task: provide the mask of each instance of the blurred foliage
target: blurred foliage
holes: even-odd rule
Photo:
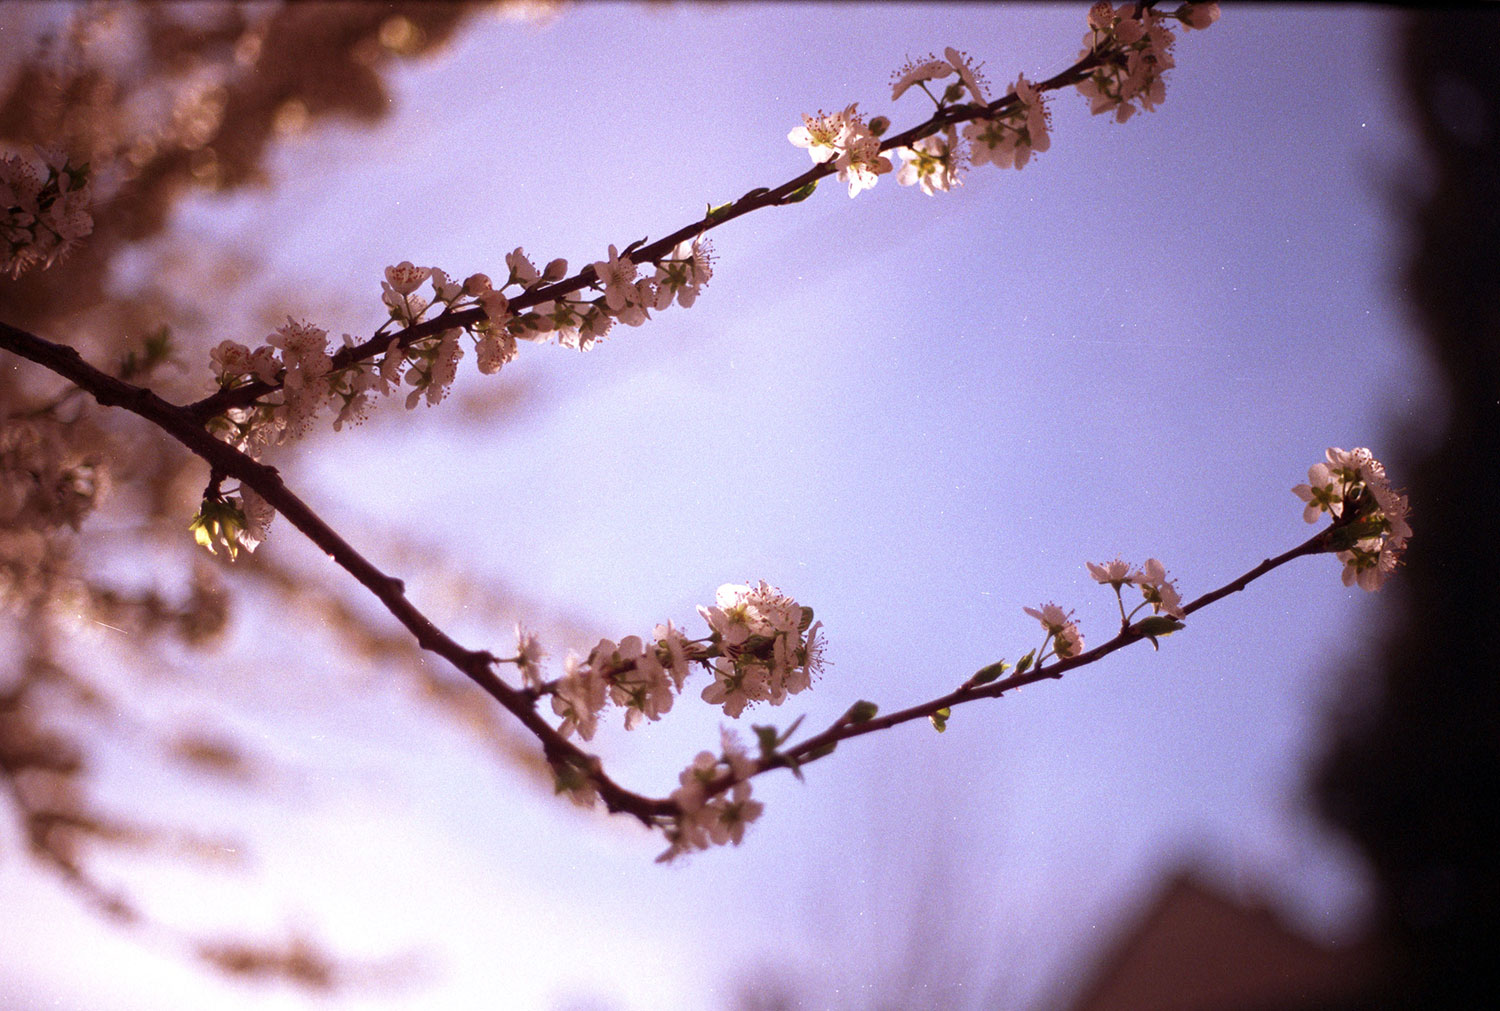
[[[1401,40],[1410,114],[1428,152],[1430,173],[1416,176],[1403,194],[1412,244],[1402,280],[1427,351],[1446,387],[1447,423],[1405,433],[1406,451],[1398,471],[1408,474],[1416,535],[1393,599],[1373,668],[1351,672],[1346,709],[1338,717],[1335,746],[1318,774],[1322,810],[1364,850],[1378,883],[1378,930],[1389,947],[1388,976],[1351,1006],[1366,1008],[1492,1008],[1500,998],[1500,968],[1494,957],[1494,924],[1500,920],[1500,681],[1495,677],[1494,615],[1500,612],[1500,546],[1495,539],[1494,504],[1500,496],[1500,286],[1500,74],[1493,56],[1500,51],[1500,13],[1493,8],[1413,13]]]
[[[103,410],[37,368],[0,368],[0,463],[24,477],[0,498],[0,804],[17,826],[16,842],[96,908],[122,924],[152,919],[125,890],[100,878],[89,861],[96,848],[132,846],[175,856],[228,850],[200,828],[185,830],[113,812],[90,790],[100,750],[121,745],[150,753],[138,766],[168,774],[174,765],[240,790],[266,782],[264,760],[226,729],[148,712],[148,682],[212,693],[232,654],[269,681],[299,674],[261,665],[236,629],[295,612],[325,637],[300,676],[323,680],[331,694],[352,688],[336,672],[377,670],[405,686],[419,703],[549,785],[534,754],[469,682],[425,667],[415,643],[382,613],[345,596],[327,571],[310,576],[276,553],[241,560],[231,578],[185,534],[208,474],[201,462],[123,412]],[[180,402],[206,393],[208,348],[206,324],[258,268],[242,252],[187,244],[169,228],[175,206],[190,194],[275,185],[265,166],[279,139],[333,122],[375,124],[392,106],[384,75],[399,62],[437,53],[480,8],[472,3],[257,3],[233,4],[0,5],[0,150],[29,155],[34,144],[60,148],[94,168],[95,231],[76,253],[51,269],[0,280],[0,319],[77,348],[87,359]],[[242,938],[188,943],[203,960],[233,975],[283,978],[311,989],[329,989],[346,977],[332,956],[301,935],[270,943]],[[517,613],[515,596],[446,565],[441,551],[397,540],[386,545],[407,569],[500,615]]]

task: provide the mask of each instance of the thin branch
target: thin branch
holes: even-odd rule
[[[121,407],[153,423],[207,463],[216,480],[231,476],[256,493],[372,593],[411,634],[420,648],[443,657],[509,711],[541,742],[544,755],[562,780],[567,769],[586,777],[610,811],[630,813],[646,824],[658,826],[682,813],[674,800],[650,798],[624,789],[604,774],[601,763],[551,726],[537,710],[540,692],[511,688],[495,672],[499,657],[460,646],[406,598],[402,581],[381,571],[347,542],[286,486],[277,471],[210,434],[207,423],[231,409],[247,407],[282,387],[282,379],[248,382],[186,405],[172,404],[143,387],[98,371],[73,350],[0,322],[0,345],[72,381],[103,406]],[[1023,685],[1057,677],[1162,631],[1148,622],[1125,624],[1115,638],[1092,650],[982,685],[969,682],[943,697],[882,717],[860,720],[852,713],[788,750],[762,756],[751,775],[786,766],[793,768],[826,755],[840,741],[897,725],[984,698],[996,698]],[[653,242],[626,247],[635,264],[654,262],[679,244],[751,212],[800,200],[809,186],[837,171],[835,163],[824,162],[773,188],[758,188]],[[379,333],[361,344],[343,348],[331,357],[336,371],[398,345],[403,347],[446,331],[471,328],[489,318],[483,308],[473,306],[444,313],[391,334]],[[880,152],[907,146],[959,123],[1009,114],[1021,106],[1020,96],[1010,94],[984,105],[967,103],[942,106],[925,122],[881,141]],[[1185,606],[1187,614],[1232,593],[1294,557],[1329,550],[1331,529]],[[508,302],[508,310],[520,311],[599,285],[598,275],[590,265],[571,277],[525,290]],[[1114,42],[1089,52],[1063,72],[1035,85],[1037,92],[1055,91],[1082,81],[1097,67],[1123,58]],[[708,786],[710,795],[727,789],[735,782],[728,772]]]
[[[0,322],[0,346],[51,370],[86,390],[102,406],[119,406],[152,422],[207,462],[215,472],[235,478],[251,488],[379,599],[425,650],[441,656],[486,691],[541,741],[545,757],[556,768],[573,768],[587,776],[610,811],[629,813],[651,827],[680,812],[671,798],[652,798],[624,789],[603,772],[601,761],[564,737],[536,711],[537,693],[508,686],[492,669],[499,659],[489,652],[469,650],[450,638],[405,597],[402,580],[386,575],[351,546],[285,485],[276,469],[260,463],[202,429],[190,407],[171,404],[149,390],[109,376],[85,362],[76,351]],[[994,697],[1040,681],[1061,678],[1065,672],[1090,664],[1116,651],[1157,634],[1137,622],[1125,626],[1114,638],[1085,652],[982,685],[969,685],[910,708],[861,721],[847,714],[822,731],[791,748],[758,758],[752,776],[783,767],[797,768],[827,755],[839,742],[936,714],[941,710]],[[1264,561],[1237,578],[1183,606],[1185,616],[1241,590],[1260,577],[1298,557],[1335,550],[1334,535],[1353,518],[1351,513],[1296,547]],[[736,780],[727,772],[705,787],[710,797],[729,789]]]
[[[1067,671],[1093,663],[1118,650],[1153,636],[1141,629],[1141,622],[1126,626],[1112,639],[1086,652],[982,685],[961,688],[943,696],[900,711],[857,722],[846,714],[826,729],[784,752],[759,760],[756,774],[777,767],[796,767],[823,756],[840,741],[935,715],[941,710],[988,698],[998,698],[1011,691],[1043,680],[1060,679]],[[1242,590],[1251,582],[1295,558],[1328,551],[1335,525],[1323,530],[1305,542],[1273,558],[1265,560],[1233,581],[1194,600],[1183,607],[1184,614],[1190,614],[1230,594]],[[731,783],[720,784],[716,780],[715,787],[725,790]]]
[[[102,406],[118,406],[151,422],[209,464],[213,471],[235,478],[253,490],[378,598],[424,649],[441,656],[492,696],[541,741],[546,758],[555,765],[584,769],[610,811],[628,812],[648,824],[676,809],[670,802],[655,801],[621,788],[603,773],[598,758],[585,752],[550,726],[536,710],[532,700],[500,679],[492,669],[498,658],[487,652],[470,650],[455,642],[405,597],[402,581],[385,574],[348,543],[285,485],[276,469],[259,462],[209,434],[186,407],[170,403],[149,390],[109,376],[85,362],[74,348],[53,343],[0,321],[0,346],[51,370],[86,390]]]
[[[755,188],[726,206],[715,209],[711,215],[685,225],[663,237],[632,250],[629,259],[638,264],[655,261],[682,242],[704,234],[752,211],[786,204],[793,193],[836,172],[833,162],[823,162],[773,188]],[[398,345],[403,347],[451,329],[469,329],[490,317],[478,306],[444,313],[391,334],[379,334],[361,343],[340,349],[332,357],[332,368],[335,372]],[[879,148],[882,152],[910,145],[947,127],[972,120],[1002,115],[1016,108],[1021,98],[1012,92],[983,106],[975,104],[960,104],[939,109],[929,119],[901,133],[884,139]],[[280,382],[255,381],[219,391],[184,407],[200,425],[230,409],[247,407],[282,387]],[[558,299],[597,284],[597,274],[590,265],[573,276],[526,290],[508,301],[508,308],[519,311]],[[1088,53],[1064,71],[1034,86],[1037,92],[1053,91],[1082,82],[1092,70],[1115,57],[1113,49]]]

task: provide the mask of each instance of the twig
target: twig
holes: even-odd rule
[[[652,826],[681,813],[672,798],[650,798],[623,788],[604,773],[600,761],[563,736],[536,711],[537,693],[510,687],[492,669],[499,659],[486,651],[469,650],[450,638],[405,597],[403,582],[377,569],[285,486],[278,472],[208,434],[199,424],[190,407],[171,404],[148,390],[108,375],[87,364],[76,351],[0,322],[0,346],[69,379],[104,406],[119,406],[155,424],[208,463],[213,470],[243,482],[284,515],[286,519],[373,593],[415,638],[420,647],[444,658],[488,693],[538,738],[552,766],[574,768],[587,776],[610,811],[627,813]],[[791,748],[758,758],[752,776],[782,767],[797,768],[827,755],[838,742],[923,718],[956,706],[1000,696],[1025,685],[1062,677],[1065,672],[1096,662],[1115,651],[1156,635],[1139,621],[1123,628],[1114,638],[1085,652],[982,685],[971,685],[906,709],[860,721],[848,715]],[[1333,537],[1346,520],[1340,520],[1296,547],[1264,561],[1232,581],[1183,605],[1186,616],[1246,587],[1251,582],[1298,557],[1335,550]],[[705,795],[712,796],[730,788],[736,780],[726,773],[707,785]]]
[[[170,403],[148,390],[115,378],[89,365],[73,348],[53,343],[0,321],[0,346],[51,370],[86,390],[101,406],[117,406],[145,418],[187,447],[213,470],[236,479],[256,492],[332,559],[375,595],[415,638],[421,648],[443,657],[487,692],[539,739],[550,763],[584,769],[610,811],[630,813],[649,825],[676,810],[670,801],[653,800],[622,788],[603,773],[597,756],[589,755],[551,727],[536,710],[532,699],[502,681],[491,668],[498,658],[485,651],[470,650],[455,642],[404,596],[403,582],[382,572],[348,543],[285,485],[276,469],[260,463],[206,432],[189,408]]]
[[[774,188],[754,188],[739,199],[632,251],[629,258],[638,264],[656,260],[683,241],[701,235],[753,211],[783,204],[793,193],[836,172],[833,162],[821,163]],[[331,357],[334,372],[393,347],[407,347],[415,342],[452,329],[468,329],[490,317],[478,306],[444,313],[391,334],[379,334],[359,344],[342,348]],[[972,120],[997,116],[1012,110],[1021,100],[1013,93],[984,105],[960,104],[940,109],[929,119],[901,133],[882,140],[881,152],[910,145],[947,127]],[[281,383],[258,380],[216,392],[185,407],[199,425],[233,408],[245,408],[281,388]],[[518,311],[555,300],[596,284],[598,277],[590,265],[573,276],[527,290],[507,301],[509,309]],[[1081,82],[1093,69],[1113,58],[1112,50],[1089,53],[1058,74],[1034,86],[1038,92],[1053,91]]]

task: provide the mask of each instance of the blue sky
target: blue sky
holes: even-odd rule
[[[801,205],[756,214],[715,232],[718,271],[696,306],[614,334],[589,354],[530,346],[507,372],[533,389],[535,409],[496,424],[425,409],[314,443],[277,464],[360,547],[399,573],[384,532],[400,529],[614,637],[695,618],[720,583],[766,579],[818,610],[832,663],[813,691],[745,721],[824,726],[860,697],[896,709],[948,691],[984,663],[1027,652],[1041,637],[1021,608],[1053,600],[1076,610],[1086,639],[1108,638],[1114,602],[1087,577],[1084,562],[1159,557],[1191,598],[1309,536],[1290,488],[1329,445],[1382,447],[1396,424],[1435,411],[1400,300],[1393,186],[1421,173],[1401,116],[1389,11],[1253,6],[1181,39],[1163,107],[1117,126],[1070,92],[1052,97],[1053,147],[1021,172],[975,169],[958,192],[929,198],[888,178],[853,201],[834,183]],[[258,869],[222,889],[269,929],[292,914],[355,955],[421,950],[421,1000],[449,1008],[719,1007],[744,980],[782,978],[813,1007],[1026,1006],[1055,990],[1167,868],[1196,859],[1228,888],[1264,892],[1298,925],[1323,938],[1349,937],[1362,904],[1359,864],[1307,814],[1301,786],[1342,676],[1380,616],[1379,600],[1341,586],[1332,558],[1304,559],[1194,617],[1186,632],[1004,700],[956,712],[944,736],[917,725],[847,743],[800,784],[783,774],[756,781],[767,810],[742,845],[665,869],[651,862],[661,843],[620,820],[586,817],[525,787],[462,737],[426,727],[379,692],[326,709],[298,693],[244,722],[313,774],[307,788],[256,806]],[[356,334],[377,325],[380,270],[400,260],[495,274],[512,248],[581,265],[640,236],[666,234],[717,203],[804,171],[808,158],[784,139],[803,113],[858,103],[902,129],[927,115],[920,93],[889,103],[888,75],[908,57],[954,45],[983,59],[992,84],[1056,73],[1077,55],[1086,7],[793,5],[714,8],[578,5],[542,27],[482,18],[442,56],[397,73],[393,116],[372,133],[337,128],[286,143],[271,192],[192,201],[180,213],[183,233],[264,253],[267,271],[201,342],[205,350],[269,305]],[[240,989],[63,911],[67,901],[3,868],[11,892],[61,925],[26,938],[29,987],[90,1008],[308,1007],[300,994]],[[593,743],[628,785],[665,793],[697,749],[715,746],[720,718],[690,693],[666,721],[628,736],[613,725]],[[504,650],[515,614],[483,610],[416,583],[417,601],[466,644]],[[164,908],[189,918],[197,900],[169,869],[142,868]],[[63,980],[50,967],[81,934],[96,946],[92,966]],[[297,628],[265,628],[255,647],[272,657],[301,648]],[[407,1007],[414,994],[362,992],[329,1007]],[[316,555],[283,526],[265,550]],[[483,398],[489,383],[465,364],[464,394]],[[325,748],[326,720],[362,729]],[[554,658],[591,643],[549,641]]]

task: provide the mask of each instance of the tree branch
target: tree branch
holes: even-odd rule
[[[257,493],[331,558],[374,594],[425,650],[443,657],[501,704],[541,741],[546,758],[555,765],[574,766],[586,772],[610,811],[630,813],[648,825],[676,809],[670,802],[652,800],[622,788],[603,773],[598,760],[561,735],[543,719],[528,696],[504,683],[491,669],[498,659],[486,651],[469,650],[452,639],[405,597],[401,580],[385,574],[348,543],[285,485],[276,469],[260,463],[208,433],[189,408],[170,403],[149,390],[112,377],[88,364],[73,348],[53,343],[0,321],[0,346],[51,370],[83,388],[102,406],[118,406],[151,422],[209,464],[214,471],[235,478]]]
[[[72,381],[103,406],[119,406],[155,424],[208,463],[214,471],[240,480],[285,516],[287,520],[365,586],[414,637],[422,649],[440,655],[487,692],[540,740],[546,758],[556,768],[572,768],[587,776],[610,811],[629,813],[651,827],[680,813],[671,798],[651,798],[625,789],[604,774],[600,761],[554,729],[536,710],[537,692],[511,688],[492,669],[499,659],[486,651],[469,650],[450,638],[405,597],[402,581],[382,572],[349,544],[285,485],[276,469],[257,462],[205,431],[189,406],[173,405],[146,389],[105,374],[84,361],[76,351],[0,322],[0,346]],[[1052,679],[1155,635],[1138,622],[1124,626],[1114,638],[1085,652],[981,685],[965,685],[954,691],[903,710],[860,721],[849,714],[791,748],[758,758],[752,776],[783,767],[796,768],[829,754],[839,742],[920,719],[963,704],[1000,696],[1031,683]],[[1285,553],[1266,559],[1234,580],[1182,606],[1187,616],[1233,593],[1296,557],[1335,550],[1335,534],[1348,523],[1351,513]],[[706,786],[708,797],[728,790],[737,780],[725,773]]]
[[[998,698],[1011,691],[1043,680],[1060,679],[1067,671],[1093,663],[1118,650],[1153,636],[1141,630],[1141,623],[1137,622],[1125,627],[1111,640],[1083,653],[1006,677],[989,684],[962,687],[948,694],[900,711],[858,722],[847,714],[824,730],[790,749],[759,761],[757,773],[773,768],[796,767],[824,756],[840,741],[934,715],[941,710],[987,698]],[[1183,607],[1184,614],[1190,614],[1244,588],[1251,582],[1295,558],[1331,550],[1329,543],[1338,524],[1323,530],[1305,542],[1273,558],[1265,560],[1233,581],[1194,600]],[[713,784],[719,790],[727,789],[731,782]]]
[[[655,261],[682,242],[704,234],[750,212],[783,204],[797,191],[835,173],[835,164],[826,161],[773,188],[754,188],[730,204],[632,251],[629,258],[638,264]],[[444,313],[391,334],[378,334],[359,344],[343,348],[332,356],[332,370],[337,371],[398,345],[405,348],[415,342],[452,329],[468,329],[490,317],[478,306]],[[1015,109],[1021,100],[1013,92],[986,105],[960,104],[940,109],[925,122],[881,141],[880,152],[909,146],[951,125],[1003,115]],[[247,407],[281,388],[281,382],[254,381],[217,392],[184,407],[199,425],[231,409]],[[558,299],[597,284],[597,274],[590,265],[573,276],[526,290],[507,302],[510,309],[520,311]],[[1034,86],[1038,93],[1057,90],[1079,83],[1097,67],[1113,59],[1116,51],[1109,49],[1089,53],[1058,74]]]

